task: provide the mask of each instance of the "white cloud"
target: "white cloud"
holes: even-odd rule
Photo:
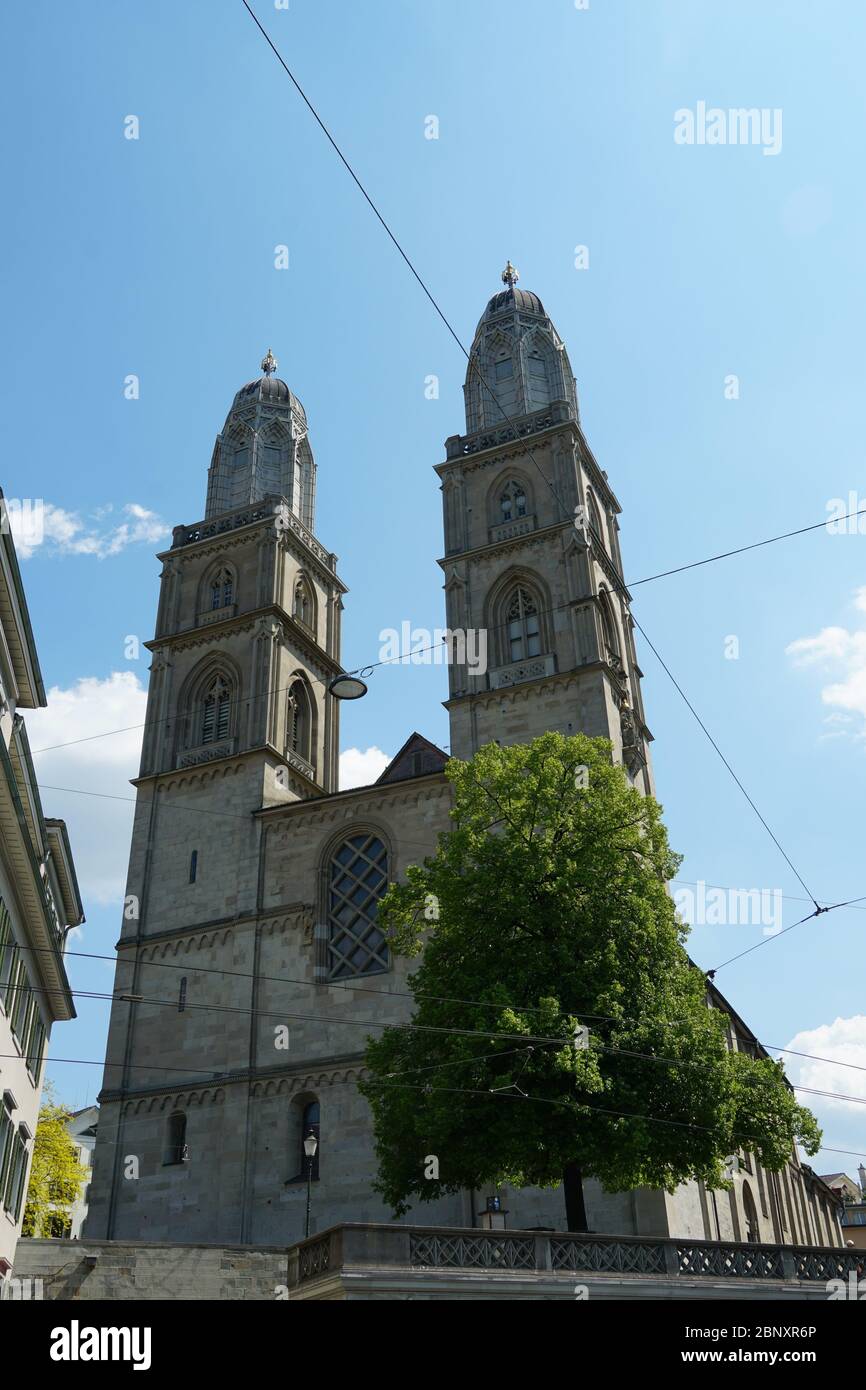
[[[790,1079],[798,1085],[818,1090],[847,1094],[858,1099],[854,1101],[840,1100],[799,1094],[798,1099],[810,1108],[862,1116],[862,1108],[857,1101],[866,1100],[866,1014],[837,1019],[832,1023],[798,1033],[787,1045],[790,1051],[809,1053],[811,1057],[784,1055],[785,1067]],[[857,1070],[838,1065],[841,1061],[863,1069]]]
[[[826,722],[838,725],[853,720],[854,726],[850,731],[862,739],[866,734],[866,705],[866,629],[849,629],[839,626],[828,626],[815,635],[796,639],[787,646],[786,653],[796,667],[803,669],[812,668],[834,678],[821,688],[821,700],[824,705],[847,714],[829,714]],[[858,612],[866,612],[866,586],[855,590],[853,603]],[[832,735],[837,737],[842,730],[835,728]]]
[[[391,760],[391,755],[385,753],[377,747],[373,746],[364,751],[357,748],[348,749],[339,756],[339,785],[341,790],[368,785],[376,780]]]
[[[147,690],[131,671],[115,672],[103,680],[87,676],[68,689],[53,687],[47,692],[48,708],[26,712],[25,720],[45,814],[67,820],[72,851],[86,913],[89,901],[101,903],[120,902],[124,894],[135,791],[128,783],[138,772]],[[66,794],[56,788],[76,789],[100,795]]]
[[[101,559],[118,553],[130,544],[141,542],[156,543],[167,537],[169,529],[166,523],[155,513],[134,502],[125,504],[120,511],[123,520],[109,521],[114,510],[111,505],[100,508],[86,521],[80,515],[39,499],[23,503],[8,498],[9,521],[19,558],[29,560],[38,549],[48,554],[71,555],[89,555]]]

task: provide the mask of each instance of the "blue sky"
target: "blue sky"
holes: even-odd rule
[[[627,581],[826,517],[834,497],[866,505],[860,419],[864,358],[863,88],[849,58],[866,40],[866,11],[852,3],[591,0],[585,12],[568,0],[407,1],[291,0],[288,11],[259,0],[257,12],[466,343],[508,256],[551,313],[570,350],[588,439],[622,504],[622,545]],[[0,363],[7,401],[1,485],[10,497],[41,497],[50,505],[48,537],[21,561],[51,707],[27,718],[34,749],[142,721],[146,661],[126,659],[126,638],[152,636],[161,549],[174,525],[202,517],[210,451],[236,388],[253,377],[268,345],[307,411],[319,476],[317,530],[350,587],[343,634],[347,667],[376,660],[382,628],[442,626],[441,508],[435,472],[447,436],[462,430],[463,359],[237,0],[53,3],[6,12],[0,107],[9,142],[0,275],[7,326]],[[714,734],[815,897],[829,903],[866,894],[862,833],[866,755],[866,538],[820,532],[634,589],[634,612]],[[810,910],[803,891],[646,646],[640,647],[658,790],[684,881],[783,891],[785,926]],[[763,1040],[866,1065],[861,904],[801,926],[718,973],[718,984]],[[37,757],[46,813],[67,818],[89,917],[77,949],[110,954],[118,934],[131,805],[48,789],[63,786],[131,798],[139,735],[135,730]],[[446,744],[445,669],[403,666],[377,671],[367,699],[344,711],[343,748],[394,753],[413,727]],[[698,104],[782,110],[782,149],[675,144],[674,112]],[[78,1021],[54,1033],[55,1056],[101,1058],[109,1005],[81,999]],[[766,938],[756,926],[696,926],[692,955],[707,968]],[[863,1107],[813,1100],[830,1145],[864,1151]],[[866,1073],[791,1059],[792,1078],[866,1099]],[[50,1065],[63,1099],[78,1106],[97,1094],[99,1068]],[[111,991],[108,962],[71,960],[75,988]],[[818,1171],[856,1167],[856,1159],[824,1154]],[[289,270],[274,270],[274,246],[289,246]],[[124,399],[127,375],[140,377],[140,399]],[[126,116],[139,117],[140,139],[124,139]],[[574,269],[575,246],[589,247],[589,269]],[[427,116],[439,117],[439,139],[424,139]],[[424,396],[429,374],[440,377],[439,399]],[[739,399],[725,399],[729,375],[739,377]]]

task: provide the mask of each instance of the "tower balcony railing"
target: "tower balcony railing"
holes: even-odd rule
[[[559,400],[553,402],[541,410],[517,417],[501,426],[449,437],[446,442],[446,455],[448,460],[470,455],[514,441],[549,429],[570,419],[576,420],[568,401]]]
[[[504,522],[489,528],[489,540],[491,544],[497,543],[517,538],[530,533],[536,529],[537,521],[534,513],[517,518],[512,521]]]
[[[489,673],[490,689],[499,689],[554,674],[556,669],[556,656],[551,653],[496,668],[492,668]]]
[[[175,766],[179,769],[192,767],[234,754],[237,748],[237,738],[229,737],[212,743],[204,744],[179,751]]]

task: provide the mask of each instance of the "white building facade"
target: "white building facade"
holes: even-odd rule
[[[72,1019],[76,1014],[63,961],[67,929],[84,920],[65,823],[44,817],[21,710],[46,706],[46,698],[6,508],[0,492],[0,1282],[9,1276],[20,1231],[39,1110],[46,1048],[54,1023]]]

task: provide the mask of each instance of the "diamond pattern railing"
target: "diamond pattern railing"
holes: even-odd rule
[[[640,1278],[650,1276],[667,1280],[703,1278],[775,1281],[782,1285],[799,1281],[818,1285],[853,1275],[862,1278],[865,1255],[863,1250],[762,1245],[702,1240],[655,1239],[546,1232],[490,1231],[397,1226],[348,1226],[338,1228],[298,1247],[298,1281],[303,1282],[343,1267],[372,1264],[423,1270],[504,1271],[572,1275],[607,1274]],[[375,1236],[368,1246],[368,1232]]]
[[[704,1275],[719,1277],[771,1278],[781,1279],[785,1277],[782,1259],[782,1248],[775,1246],[739,1245],[724,1243],[700,1243],[688,1244],[676,1242],[679,1273],[687,1276]]]
[[[413,1234],[410,1243],[410,1262],[414,1268],[430,1267],[437,1268],[535,1269],[535,1243],[531,1237],[514,1237],[489,1235],[471,1236],[454,1236]]]
[[[661,1242],[623,1242],[614,1240],[598,1241],[550,1238],[551,1265],[554,1270],[609,1272],[644,1274],[666,1274],[665,1252]]]
[[[331,1240],[329,1234],[320,1240],[302,1247],[299,1252],[298,1263],[298,1276],[300,1281],[313,1278],[330,1270]]]

